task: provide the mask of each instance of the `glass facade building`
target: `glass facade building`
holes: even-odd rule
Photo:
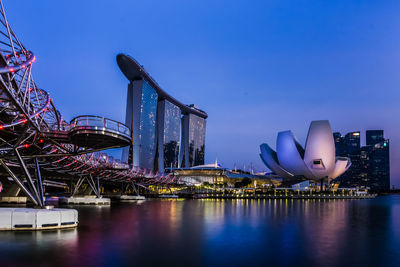
[[[158,111],[157,115],[158,127],[158,149],[157,153],[158,157],[157,159],[158,163],[158,170],[163,170],[166,168],[178,168],[179,150],[180,143],[181,125],[181,112],[180,108],[167,100],[162,100],[158,102]]]
[[[344,137],[342,136],[340,132],[334,132],[333,134],[335,145],[336,156],[345,156],[345,150],[344,141]]]
[[[181,158],[181,167],[189,167],[196,166],[204,164],[205,148],[205,140],[206,120],[200,117],[193,114],[185,114],[182,119],[182,146],[180,160]]]
[[[338,178],[341,187],[357,187],[368,188],[374,191],[382,191],[390,189],[390,171],[389,148],[389,140],[384,139],[384,135],[383,130],[374,130],[370,131],[366,131],[366,146],[360,147],[360,132],[351,132],[346,134],[345,138],[340,138],[340,133],[334,133],[336,150],[336,155],[349,157],[352,163],[352,164],[348,171]],[[344,150],[340,150],[343,146]]]
[[[131,81],[128,87],[128,94],[125,124],[132,129],[132,144],[130,148],[125,148],[123,151],[122,160],[129,163],[133,166],[136,166],[148,169],[153,169],[156,151],[156,120],[158,95],[154,88],[147,82],[143,79]]]
[[[366,133],[366,145],[372,145],[372,146],[379,143],[384,141],[384,134],[383,130],[367,130]]]
[[[132,145],[123,150],[122,160],[129,163],[133,166],[161,172],[168,168],[190,167],[204,164],[205,148],[205,141],[206,119],[190,113],[182,116],[182,109],[167,99],[160,98],[155,88],[144,79],[140,79],[131,82],[128,88],[128,95],[126,119],[125,124],[132,129]]]
[[[205,130],[207,114],[193,105],[185,105],[166,93],[138,62],[127,55],[119,54],[117,57],[117,62],[121,70],[130,82],[128,88],[125,124],[131,129],[132,141],[131,145],[123,149],[122,156],[122,161],[130,164],[130,166],[142,168],[156,172],[164,172],[166,168],[177,168],[185,166],[187,167],[204,164],[205,142]]]
[[[189,128],[189,165],[192,166],[204,165],[205,143],[205,128],[206,124],[206,120],[190,113]]]
[[[344,139],[344,143],[345,153],[347,154],[351,154],[358,153],[360,150],[360,132],[358,131],[356,132],[350,132],[345,135]]]
[[[370,161],[370,170],[371,176],[370,187],[380,191],[390,190],[390,168],[389,145],[389,140],[385,139],[383,141],[375,144],[371,146]]]
[[[157,93],[154,88],[149,85],[146,81],[143,81],[142,94],[141,98],[142,102],[140,116],[140,123],[139,134],[140,142],[139,149],[140,159],[138,165],[139,166],[149,169],[153,169],[156,151],[156,123],[157,105],[158,97]]]

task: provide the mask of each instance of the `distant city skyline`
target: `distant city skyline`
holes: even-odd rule
[[[383,190],[388,190],[394,186],[390,186],[390,168],[389,163],[390,141],[384,137],[384,130],[367,130],[365,133],[366,141],[365,146],[361,145],[361,133],[358,131],[348,133],[344,135],[338,132],[333,133],[335,141],[336,156],[343,157],[347,157],[351,160],[351,165],[347,172],[346,172],[338,178],[341,187],[353,188],[356,187],[362,188],[363,187],[378,191]]]
[[[111,5],[109,1],[85,2],[71,1],[67,2],[37,1],[28,2],[8,1],[4,3],[14,30],[37,57],[34,72],[38,85],[48,91],[67,121],[79,114],[97,114],[124,122],[126,94],[126,80],[120,72],[115,61],[115,56],[122,51],[138,59],[167,92],[189,105],[192,101],[208,113],[206,141],[206,163],[217,161],[230,168],[252,164],[257,171],[265,170],[258,154],[259,143],[275,143],[276,132],[290,129],[297,134],[299,140],[304,146],[308,125],[312,120],[329,119],[333,132],[361,131],[361,144],[365,146],[365,130],[383,130],[390,143],[392,185],[400,186],[400,142],[400,127],[398,123],[400,93],[398,89],[400,60],[400,1],[371,1],[360,3],[340,0],[331,2],[295,1],[255,1],[250,5],[244,1],[226,3],[215,1],[184,2],[178,1],[142,2],[120,1]]]

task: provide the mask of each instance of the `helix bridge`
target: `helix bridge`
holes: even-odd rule
[[[45,203],[42,177],[44,173],[53,177],[68,177],[76,181],[75,192],[85,180],[96,195],[100,197],[99,182],[104,181],[123,183],[130,183],[141,186],[158,185],[168,185],[178,183],[177,178],[170,174],[160,174],[141,168],[133,167],[100,151],[108,149],[129,146],[132,141],[131,131],[126,125],[113,120],[97,116],[86,115],[77,117],[68,122],[63,119],[48,92],[38,86],[32,75],[32,67],[36,59],[35,55],[22,44],[12,29],[7,19],[2,0],[0,0],[0,162],[5,174],[9,176],[32,202],[35,206],[44,207]]]

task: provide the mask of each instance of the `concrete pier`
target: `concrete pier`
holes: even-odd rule
[[[140,200],[144,200],[146,199],[145,196],[135,195],[121,195],[120,197],[119,195],[119,200],[122,201],[127,201]]]
[[[60,197],[59,200],[59,204],[72,205],[110,205],[111,203],[110,198],[105,198],[87,197]]]
[[[6,204],[12,203],[19,204],[23,204],[27,203],[27,197],[10,196],[3,196],[1,197],[0,198],[0,203],[8,203]]]
[[[162,194],[157,196],[159,197],[157,198],[179,198],[179,196],[174,194]]]
[[[44,209],[22,208],[0,208],[0,230],[36,230],[57,229],[77,227],[78,223],[78,214],[77,210],[71,209]]]

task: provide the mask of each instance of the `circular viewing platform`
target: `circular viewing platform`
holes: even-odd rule
[[[78,116],[71,121],[71,127],[68,133],[69,138],[73,144],[83,147],[98,149],[109,147],[122,147],[130,145],[132,139],[129,127],[117,121],[97,116],[86,115],[82,116]]]

